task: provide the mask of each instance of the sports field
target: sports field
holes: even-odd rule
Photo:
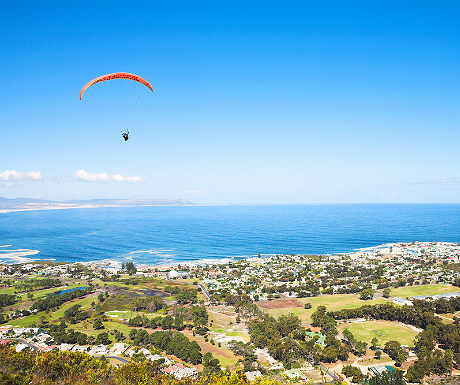
[[[410,298],[416,296],[424,295],[447,294],[445,293],[459,292],[460,288],[454,286],[449,284],[441,284],[433,284],[410,286],[400,287],[395,289],[391,288],[390,295],[393,297],[408,297]]]
[[[355,339],[366,342],[370,344],[372,339],[375,337],[379,340],[379,346],[382,347],[386,342],[394,340],[399,342],[403,345],[413,345],[414,339],[418,333],[408,327],[399,325],[398,323],[386,321],[366,321],[368,322],[339,324],[339,330],[343,331],[345,328],[352,332]]]
[[[359,299],[359,295],[355,294],[337,294],[333,295],[321,295],[317,297],[304,298],[300,299],[281,299],[270,301],[259,301],[258,304],[261,309],[277,319],[281,315],[291,313],[298,316],[302,320],[303,324],[309,324],[311,315],[315,311],[318,306],[326,306],[327,310],[334,310],[357,308],[364,305],[374,305],[388,302],[388,300],[383,298],[380,299],[364,301]],[[304,309],[304,304],[308,302],[312,304],[312,309]]]

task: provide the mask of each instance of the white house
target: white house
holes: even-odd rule
[[[413,303],[409,300],[399,297],[393,297],[392,300],[392,302],[398,305],[402,306],[406,305],[409,306],[413,306]]]

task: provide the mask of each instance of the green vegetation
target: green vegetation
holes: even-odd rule
[[[343,373],[346,377],[350,377],[352,378],[352,382],[357,383],[361,383],[364,377],[360,369],[356,367],[354,367],[350,365],[345,365],[342,370],[342,375]]]
[[[109,365],[106,360],[98,360],[85,353],[79,353],[52,351],[44,353],[40,353],[29,351],[18,353],[8,346],[0,346],[0,383],[12,385],[27,384],[31,383],[37,385],[67,384],[90,385],[178,385],[182,384],[193,385],[205,385],[209,384],[222,385],[239,385],[248,384],[247,378],[241,370],[233,373],[220,373],[216,366],[218,363],[208,354],[203,355],[204,374],[195,379],[176,380],[172,377],[162,373],[160,369],[160,363],[152,363],[145,361],[139,363],[132,362],[119,368]],[[280,383],[267,379],[254,381],[254,385],[274,385]]]
[[[76,289],[70,292],[71,291],[61,294],[51,295],[45,298],[38,300],[32,305],[31,309],[36,309],[38,312],[52,309],[58,307],[64,303],[91,293],[94,292],[94,288],[90,287],[84,289]]]
[[[137,271],[137,270],[133,262],[128,262],[126,263],[122,263],[122,272],[125,272],[129,274],[130,276],[136,273]]]
[[[365,322],[346,324],[340,325],[339,329],[343,330],[347,329],[359,340],[361,340],[371,344],[373,338],[377,338],[380,344],[382,345],[391,340],[397,340],[403,345],[407,345],[412,346],[415,338],[418,333],[407,327],[398,325],[397,323],[385,321],[369,321]]]
[[[82,287],[86,284],[82,282],[79,282],[75,283],[66,285],[62,285],[58,287],[54,287],[46,289],[41,289],[33,291],[33,293],[22,293],[21,295],[23,300],[27,298],[28,299],[33,300],[37,300],[45,297],[56,292],[64,290],[71,289],[78,287]],[[28,294],[32,294],[32,298],[28,298],[30,297],[26,295]]]
[[[61,281],[58,279],[46,278],[41,279],[27,280],[27,282],[17,284],[15,287],[15,291],[18,293],[25,292],[29,292],[40,289],[44,289],[63,286],[62,285]]]
[[[3,307],[13,305],[16,301],[16,295],[6,294],[0,294],[0,308]]]
[[[304,299],[296,299],[295,302],[298,306],[292,306],[292,300],[288,299],[281,299],[268,302],[260,302],[258,303],[262,310],[275,318],[279,317],[281,315],[291,313],[297,316],[301,319],[303,324],[309,324],[311,321],[311,316],[318,306],[327,306],[328,309],[334,311],[342,309],[351,309],[358,308],[364,304],[357,294],[336,294],[334,295],[323,295],[316,297],[312,297]],[[385,299],[367,300],[365,304],[373,305],[389,302]],[[312,308],[308,309],[304,309],[304,304],[307,302],[311,304]]]
[[[399,287],[391,290],[391,296],[396,297],[410,298],[416,296],[427,295],[444,294],[448,293],[457,292],[458,288],[452,285],[448,284],[427,284],[425,285],[409,286]]]

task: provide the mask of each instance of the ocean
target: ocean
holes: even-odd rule
[[[460,242],[460,204],[330,204],[326,205],[252,205],[218,206],[169,206],[77,209],[13,212],[0,214],[0,261],[8,263],[32,260],[49,260],[73,262],[84,262],[105,260],[118,261],[131,261],[145,265],[156,265],[230,258],[239,258],[263,254],[332,254],[349,252],[361,248],[396,242],[429,241]]]

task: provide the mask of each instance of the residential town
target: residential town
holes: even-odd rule
[[[342,381],[351,383],[362,376],[372,376],[379,372],[398,370],[417,380],[419,373],[411,374],[417,367],[416,337],[423,334],[426,327],[409,317],[397,319],[373,313],[381,308],[387,313],[394,308],[419,310],[421,303],[428,303],[440,323],[439,327],[454,325],[460,308],[460,245],[449,243],[415,242],[388,244],[340,255],[269,255],[228,261],[224,263],[198,264],[192,263],[169,266],[140,266],[128,261],[116,267],[106,263],[73,264],[40,262],[0,266],[2,305],[0,335],[1,344],[13,344],[16,352],[27,350],[39,352],[57,351],[84,353],[118,366],[133,362],[150,362],[161,367],[161,371],[178,379],[198,376],[205,372],[242,367],[248,379],[266,377],[294,382]],[[270,337],[265,333],[273,328],[280,331]],[[455,373],[455,364],[449,369]]]

